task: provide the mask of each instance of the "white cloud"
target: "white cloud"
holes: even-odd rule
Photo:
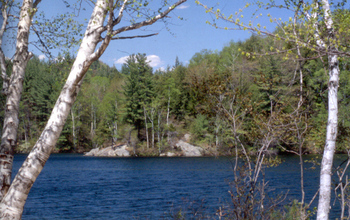
[[[155,67],[160,65],[161,63],[162,65],[162,62],[159,56],[155,55],[149,55],[148,57],[147,55],[147,60],[151,63],[149,63],[151,67]]]
[[[176,8],[176,9],[180,9],[180,10],[189,8],[189,5],[181,5],[177,7]]]
[[[44,54],[42,54],[38,56],[39,60],[43,60],[47,58],[46,57]]]
[[[117,64],[122,64],[126,63],[127,60],[129,56],[125,56],[120,58],[113,63]]]
[[[160,58],[159,56],[155,55],[148,55],[147,57],[147,61],[148,61],[150,66],[152,67],[156,67],[162,64],[163,63]],[[117,64],[125,64],[127,60],[129,57],[130,56],[125,56],[120,58],[113,63]]]

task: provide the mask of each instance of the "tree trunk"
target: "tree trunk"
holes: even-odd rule
[[[137,29],[144,26],[150,25],[163,18],[171,11],[187,0],[180,0],[166,10],[147,20],[113,31],[113,27],[120,22],[127,0],[125,0],[119,11],[119,16],[115,19],[114,14],[114,1],[97,0],[83,39],[68,78],[53,109],[50,117],[42,133],[14,179],[7,193],[0,203],[0,219],[21,219],[21,217],[26,199],[33,184],[43,168],[57,142],[66,120],[79,91],[83,79],[90,65],[100,57],[106,49],[114,35],[125,31]],[[16,47],[21,49],[16,55],[14,60],[17,64],[19,58],[27,61],[30,56],[26,53],[22,54],[27,48],[27,43],[24,48]],[[25,20],[30,23],[31,19],[28,20],[26,15],[22,15],[20,21]],[[107,16],[109,10],[108,23],[104,26],[104,21]],[[21,38],[26,38],[23,36],[29,36],[24,33],[17,35]],[[19,23],[19,30],[23,31],[27,28],[23,27]],[[24,0],[25,4],[27,2],[32,6],[32,1],[28,0]],[[107,30],[103,37],[100,35]],[[99,43],[99,49],[95,50]],[[41,1],[36,0],[35,4]],[[22,41],[18,40],[23,46]],[[22,10],[26,12],[29,10]]]
[[[2,18],[3,18],[1,27],[0,32],[0,60],[1,72],[1,76],[3,80],[3,85],[2,92],[3,94],[7,94],[9,83],[9,79],[7,75],[6,68],[6,61],[5,56],[2,49],[3,38],[4,32],[5,34],[6,27],[8,23],[9,14],[7,13],[10,11],[11,7],[9,4],[9,1],[4,2],[3,0],[2,2],[1,8]]]
[[[107,10],[107,3],[103,0],[98,0],[95,7],[76,58],[68,78],[55,105],[48,122],[44,130],[13,181],[7,193],[1,202],[0,207],[0,219],[20,219],[23,211],[23,208],[29,192],[32,186],[42,169],[48,159],[50,154],[54,147],[62,130],[71,108],[75,100],[81,85],[82,79],[94,59],[91,58],[99,41],[100,34],[99,29],[103,24]],[[26,24],[30,23],[30,19],[24,19],[29,16],[22,15],[20,25],[22,20],[26,20]],[[28,54],[18,57],[22,59],[28,59]],[[32,5],[30,0],[24,3],[29,3],[26,9]],[[12,132],[10,137],[15,137]],[[9,144],[15,139],[10,139]],[[19,34],[20,37],[26,34]],[[24,31],[24,27],[19,29]],[[14,71],[16,74],[18,71]],[[104,49],[107,47],[108,43]]]
[[[146,136],[146,140],[147,150],[149,148],[149,144],[148,129],[147,120],[146,109],[144,105],[144,112],[145,124]]]
[[[339,81],[339,71],[337,55],[329,55],[329,71],[328,94],[328,118],[326,140],[323,156],[321,164],[320,181],[320,191],[318,207],[317,218],[319,220],[324,219],[328,219],[330,209],[331,189],[331,181],[333,160],[335,149],[337,133],[338,119],[338,101],[337,97]]]
[[[166,122],[167,120],[166,124],[167,122],[167,142],[169,145],[170,141],[170,133],[169,124],[170,108],[170,101],[171,99],[170,94],[170,90],[169,92],[168,96],[169,94],[167,109],[167,117]]]
[[[162,113],[159,109],[158,111],[158,126],[157,124],[158,128],[157,132],[158,142],[158,146],[159,154],[161,154],[162,141],[160,137],[160,129],[161,117],[161,113]]]
[[[33,0],[24,0],[21,10],[19,18],[17,37],[16,51],[13,62],[12,74],[10,80],[8,89],[6,93],[7,95],[3,128],[0,149],[0,202],[6,194],[10,186],[13,160],[13,155],[17,140],[17,134],[19,122],[18,113],[19,115],[19,103],[21,98],[23,87],[23,82],[25,74],[25,69],[28,62],[32,55],[28,50],[29,29],[30,29],[32,17],[36,11],[33,8]]]
[[[154,114],[155,110],[153,107],[151,110],[151,117],[152,131],[151,129],[152,133],[152,148],[154,148],[155,139],[154,126]]]
[[[321,164],[320,179],[320,190],[317,215],[317,220],[325,220],[329,218],[330,205],[331,193],[331,181],[333,160],[335,149],[337,133],[338,123],[338,98],[337,98],[339,82],[339,69],[338,56],[334,54],[328,54],[329,71],[328,94],[328,121],[327,126],[326,141],[322,160]],[[322,4],[325,15],[325,22],[327,27],[327,31],[330,39],[334,39],[333,23],[330,12],[330,6],[328,0],[322,0]],[[336,48],[333,47],[329,48],[324,48],[333,51],[331,52],[336,52]]]

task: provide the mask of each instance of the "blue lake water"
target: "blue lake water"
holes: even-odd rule
[[[33,187],[27,200],[22,218],[27,219],[165,219],[182,207],[193,207],[193,201],[197,201],[197,205],[202,204],[206,207],[203,212],[212,213],[213,219],[215,215],[215,210],[221,205],[230,199],[228,192],[230,188],[228,182],[234,178],[230,158],[100,158],[86,157],[76,154],[52,154]],[[283,163],[277,167],[267,169],[265,173],[266,179],[269,183],[269,190],[275,194],[288,193],[286,203],[296,199],[300,200],[300,170],[298,157],[292,156],[282,156]],[[305,179],[306,202],[310,201],[319,186],[319,169],[310,169],[311,164],[306,164]],[[14,174],[15,174],[27,155],[15,155]],[[335,207],[332,211],[332,216],[339,217],[339,211]],[[345,157],[337,159],[338,162]],[[315,201],[313,205],[318,205]]]

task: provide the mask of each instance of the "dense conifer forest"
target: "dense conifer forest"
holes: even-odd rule
[[[264,143],[272,147],[279,152],[295,152],[301,143],[306,153],[321,153],[324,145],[327,119],[327,59],[308,60],[284,59],[284,54],[267,55],[271,48],[292,48],[291,43],[282,43],[271,38],[253,35],[244,42],[230,42],[220,51],[203,50],[195,54],[188,63],[181,62],[181,53],[172,65],[163,70],[155,70],[150,67],[145,55],[141,53],[130,56],[120,70],[109,66],[98,60],[90,68],[56,147],[56,152],[83,152],[98,147],[127,143],[142,154],[155,156],[167,150],[186,134],[191,134],[191,143],[203,147],[214,155],[233,155],[235,146],[244,144],[251,153]],[[32,147],[43,129],[71,67],[74,57],[70,54],[66,54],[53,61],[44,61],[35,56],[27,65],[22,100],[20,106],[20,119],[17,152],[27,152]],[[350,85],[349,58],[341,58],[340,67],[342,71],[339,89],[339,123],[337,152],[344,152],[349,143],[350,124],[348,107],[350,102]],[[302,53],[305,58],[315,56],[314,52],[304,49]],[[0,116],[3,122],[4,98],[1,95]],[[300,69],[304,78],[300,81]],[[11,62],[6,66],[11,69]]]

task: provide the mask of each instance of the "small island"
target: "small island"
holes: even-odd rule
[[[202,148],[197,146],[192,145],[182,140],[179,140],[172,149],[166,152],[161,153],[160,152],[158,156],[163,157],[195,157],[208,156],[212,156]],[[121,144],[119,145],[111,146],[104,148],[98,149],[100,148],[95,148],[88,152],[84,153],[84,156],[110,157],[137,157],[139,156],[134,150],[132,147],[128,147],[127,144]],[[188,134],[184,136],[187,137],[187,140],[190,135],[189,136]]]

